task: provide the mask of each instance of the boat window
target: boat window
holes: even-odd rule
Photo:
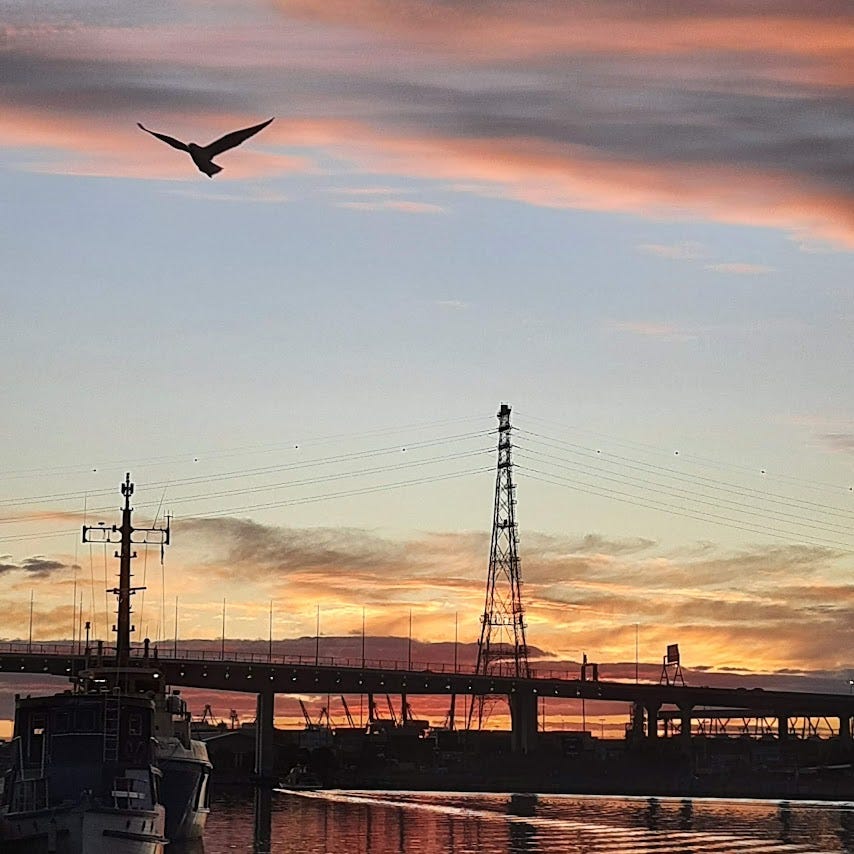
[[[130,714],[128,721],[128,734],[132,736],[138,736],[142,735],[142,716],[139,714]]]
[[[198,810],[203,807],[207,807],[206,799],[208,776],[207,770],[205,769],[200,776],[198,780],[193,807],[194,810]]]
[[[45,746],[45,719],[44,715],[38,714],[32,716],[30,720],[30,726],[27,749],[27,758],[30,763],[38,763],[43,761]]]
[[[56,713],[54,721],[54,731],[58,733],[65,733],[70,731],[70,714],[66,711]]]
[[[94,710],[90,708],[86,709],[85,708],[76,710],[75,721],[75,727],[77,732],[92,732],[96,730]]]

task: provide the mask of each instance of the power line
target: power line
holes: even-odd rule
[[[469,415],[454,418],[412,423],[393,427],[376,428],[359,433],[351,432],[339,433],[300,440],[295,440],[264,444],[240,446],[235,448],[189,452],[135,459],[135,465],[153,466],[199,459],[218,459],[323,444],[343,438],[357,439],[403,432],[429,429],[452,424],[484,420],[480,415]],[[82,473],[87,473],[99,468],[103,469],[118,466],[125,468],[128,460],[117,461],[96,461],[90,466],[70,465],[1,471],[0,476],[7,480],[33,476]]]
[[[745,474],[761,474],[764,478],[786,482],[819,491],[842,491],[848,493],[854,492],[854,486],[821,481],[768,471],[766,467],[757,467],[717,460],[680,449],[676,452],[682,460],[693,460],[706,467],[735,471]],[[660,447],[614,436],[576,426],[569,426],[548,418],[544,418],[526,413],[520,413],[522,418],[556,427],[566,430],[606,439],[613,444],[649,452],[670,457],[674,454],[674,450],[665,450]]]
[[[195,520],[218,517],[251,511],[312,503],[336,498],[370,494],[398,488],[432,482],[437,482],[469,476],[493,471],[493,467],[489,466],[476,468],[463,471],[428,477],[419,478],[371,487],[361,487],[356,489],[323,494],[301,498],[225,509],[187,518]]]
[[[730,528],[763,535],[776,534],[782,535],[787,541],[810,544],[826,548],[830,547],[848,553],[854,552],[851,545],[812,536],[793,539],[789,532],[773,528],[753,526],[744,523],[740,520],[703,511],[689,512],[683,507],[654,499],[638,500],[637,496],[617,490],[602,488],[569,478],[521,465],[517,465],[517,469],[527,472],[531,479],[557,486],[571,487],[576,491],[630,504],[648,509],[656,510],[702,522],[714,522]]]
[[[227,515],[232,513],[309,503],[342,497],[372,493],[435,481],[439,481],[491,470],[487,467],[466,470],[402,481],[363,487],[353,490],[346,490],[324,493],[318,495],[264,503],[235,508],[215,510],[187,518],[203,518]],[[12,542],[33,540],[67,535],[71,531],[67,530],[18,535],[0,536],[0,542]],[[376,471],[386,471],[404,469],[445,461],[443,458],[434,458],[428,461],[418,461],[391,467],[383,467]],[[309,485],[352,476],[360,472],[348,472],[348,473],[304,480],[293,485]],[[456,459],[487,453],[491,453],[493,449],[484,449],[448,457]],[[227,494],[243,494],[243,491],[235,491]],[[246,492],[255,492],[260,490],[253,489]]]
[[[721,491],[743,495],[748,492],[764,500],[795,508],[816,508],[827,514],[839,517],[850,523],[854,521],[854,514],[850,510],[761,490],[695,474],[687,478],[683,471],[612,453],[602,453],[600,449],[594,449],[537,433],[520,429],[519,433],[535,437],[548,447],[566,448],[574,455],[587,457],[594,452],[597,459],[605,460],[611,458],[618,460],[627,468],[633,468],[640,471],[648,469],[664,473],[664,476],[674,480],[691,483],[701,482]]]
[[[604,473],[597,467],[563,459],[551,454],[528,450],[523,446],[518,446],[520,454],[523,458],[528,456],[541,460],[559,460],[565,464],[556,467],[571,471],[584,470],[592,472],[599,481],[606,481],[640,489],[674,498],[687,497],[697,504],[719,507],[728,511],[740,512],[748,516],[764,517],[783,524],[795,524],[802,528],[811,529],[844,536],[848,535],[850,529],[822,523],[822,521],[774,509],[764,510],[755,504],[749,504],[729,498],[706,494],[691,490],[673,486],[649,479],[644,480],[617,472]]]
[[[177,487],[202,483],[211,483],[244,477],[253,477],[285,471],[290,471],[317,466],[396,453],[401,451],[401,444],[364,450],[295,462],[236,470],[215,475],[202,475],[165,481],[156,481],[148,484],[146,488],[155,489],[162,487]],[[114,489],[104,489],[50,494],[23,498],[12,498],[0,499],[0,506],[34,504],[46,501],[57,501],[78,499],[85,495],[94,496],[113,495]],[[488,436],[495,432],[494,430],[482,430],[408,443],[404,447],[409,450],[418,450],[443,444]],[[0,522],[17,521],[16,517],[6,519],[0,517]],[[100,512],[109,508],[102,508],[92,512]]]

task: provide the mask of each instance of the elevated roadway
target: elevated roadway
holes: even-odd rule
[[[260,655],[212,656],[210,651],[179,650],[177,655],[134,647],[130,659],[130,667],[157,667],[168,686],[254,693],[257,697],[259,729],[271,732],[274,694],[326,694],[497,695],[509,698],[514,748],[526,752],[534,748],[537,730],[537,707],[540,697],[623,702],[632,705],[635,732],[645,732],[648,739],[658,738],[660,718],[680,719],[682,733],[689,738],[692,720],[716,708],[764,718],[776,717],[780,740],[789,736],[789,720],[796,718],[824,718],[838,722],[838,737],[851,743],[854,695],[754,689],[674,685],[575,679],[551,672],[536,671],[530,679],[506,675],[480,676],[444,665],[408,667],[397,662],[361,662]],[[70,646],[26,644],[0,644],[0,673],[27,673],[71,677],[93,667],[114,665],[113,650],[79,651]],[[259,754],[269,751],[263,732],[258,747]],[[268,764],[259,758],[259,773]]]

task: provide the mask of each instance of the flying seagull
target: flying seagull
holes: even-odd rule
[[[210,178],[222,171],[222,167],[212,162],[214,157],[240,144],[269,125],[275,118],[251,127],[231,132],[205,146],[201,146],[193,142],[185,143],[167,135],[152,131],[145,127],[141,123],[137,123],[141,129],[173,147],[177,149],[188,153],[199,170],[204,173]]]

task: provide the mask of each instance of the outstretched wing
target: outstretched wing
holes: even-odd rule
[[[139,128],[175,148],[182,151],[189,153],[189,149],[186,144],[170,136],[152,131],[144,127],[141,123],[137,123]]]
[[[237,146],[266,127],[276,118],[274,117],[262,123],[248,128],[229,133],[205,146],[204,150],[207,156],[211,159],[227,150]]]

